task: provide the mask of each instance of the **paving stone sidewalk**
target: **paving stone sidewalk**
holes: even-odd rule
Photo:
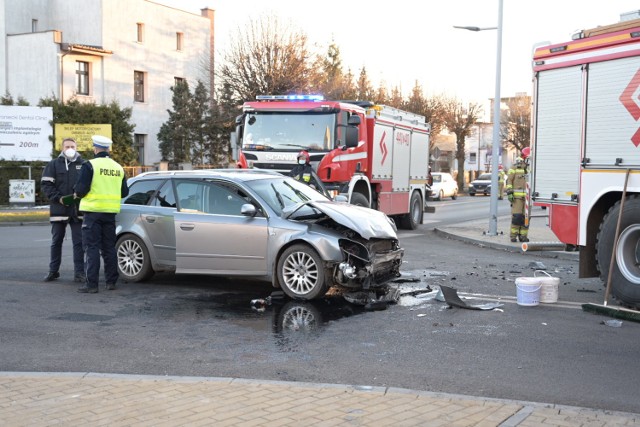
[[[373,426],[634,426],[640,425],[640,415],[595,410],[582,408],[424,392],[394,388],[264,381],[223,378],[133,376],[86,373],[18,373],[0,372],[0,421],[7,426],[206,426],[342,426],[346,425]]]

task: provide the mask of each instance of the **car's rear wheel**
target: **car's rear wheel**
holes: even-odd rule
[[[314,249],[307,245],[303,244],[296,244],[286,249],[279,258],[277,265],[277,273],[279,282],[282,289],[289,297],[302,300],[309,300],[323,296],[327,291],[329,287],[326,282],[326,278],[323,261]]]
[[[454,192],[451,197],[453,199],[451,200],[456,200],[457,198],[458,189],[456,188],[454,191]]]
[[[151,277],[154,273],[152,268],[148,250],[142,240],[137,236],[129,234],[121,236],[116,243],[116,248],[118,272],[122,279],[129,282],[138,282],[143,281]]]

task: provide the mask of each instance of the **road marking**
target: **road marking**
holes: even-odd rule
[[[483,294],[469,293],[464,293],[458,292],[459,296],[464,297],[469,300],[477,299],[480,300],[486,300],[500,302],[513,303],[517,303],[517,297],[513,296],[500,296]],[[568,301],[560,301],[562,302],[550,303],[541,303],[539,304],[551,307],[553,306],[563,308],[580,309],[583,303]]]
[[[398,236],[402,238],[409,238],[418,237],[422,237],[425,235],[423,234],[415,234],[417,233],[409,234],[399,233]]]

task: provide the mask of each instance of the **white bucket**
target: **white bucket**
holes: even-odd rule
[[[540,285],[541,278],[533,277],[520,277],[515,280],[517,291],[517,304],[523,306],[537,306],[540,301],[541,283]]]
[[[556,303],[558,300],[558,291],[560,279],[556,277],[550,276],[547,272],[540,270],[536,270],[533,275],[540,279],[541,289],[540,303]],[[546,275],[538,277],[538,273]]]

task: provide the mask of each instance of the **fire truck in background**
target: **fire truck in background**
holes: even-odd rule
[[[531,196],[534,204],[548,207],[550,228],[563,243],[578,248],[580,252],[580,277],[600,277],[606,284],[611,276],[611,294],[623,305],[640,308],[640,18],[577,33],[572,41],[536,48],[533,59],[534,76]],[[615,260],[609,277],[612,256]]]
[[[244,103],[241,114],[236,121],[235,142],[241,150],[238,156],[238,167],[249,167],[274,170],[287,174],[295,166],[297,154],[302,150],[309,152],[311,163],[331,195],[345,195],[350,203],[373,208],[395,217],[401,227],[414,230],[422,221],[428,194],[430,127],[422,116],[366,101],[327,101],[318,96],[290,95],[258,96],[257,101]]]

